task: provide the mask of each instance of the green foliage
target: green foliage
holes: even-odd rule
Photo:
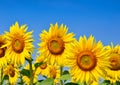
[[[40,82],[37,82],[36,85],[53,85],[54,83],[54,79],[52,78],[47,78],[47,79]]]
[[[103,80],[105,81],[99,84],[100,85],[110,85],[110,80]]]
[[[24,69],[23,68],[20,72],[21,74],[30,78],[30,70]]]
[[[76,83],[68,82],[70,83],[66,83],[65,85],[80,85]]]
[[[62,75],[67,74],[69,74],[69,72],[70,71],[66,70],[62,73]]]
[[[69,80],[70,79],[70,75],[68,71],[64,71],[61,77],[60,76],[60,80]]]
[[[6,74],[3,78],[3,80],[8,80],[9,78],[8,74],[7,76]]]
[[[27,60],[29,62],[33,61],[32,57],[31,59],[24,58],[26,59],[24,60]]]
[[[113,83],[113,85],[120,85],[120,81],[115,81],[117,82]]]
[[[36,68],[43,64],[43,62],[38,62],[40,63],[36,63],[34,64],[35,68]]]

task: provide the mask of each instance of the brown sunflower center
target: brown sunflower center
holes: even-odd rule
[[[14,77],[15,75],[15,70],[11,69],[10,69],[9,73],[10,77]]]
[[[12,47],[15,52],[17,53],[21,53],[23,51],[24,47],[24,41],[21,39],[14,39],[12,43]]]
[[[40,66],[41,69],[45,69],[47,66],[47,64],[45,63]]]
[[[111,54],[110,60],[109,58],[111,64],[111,68],[109,69],[114,70],[120,70],[120,55],[118,54]]]
[[[91,71],[96,65],[97,61],[93,53],[89,51],[83,51],[85,52],[81,52],[77,57],[77,63],[80,69],[81,69],[85,71]]]
[[[4,48],[0,48],[0,58],[4,57],[5,53],[5,49]]]
[[[0,53],[0,58],[4,57],[6,48],[0,48]],[[2,46],[2,43],[0,43],[0,47]]]
[[[60,38],[53,38],[49,40],[48,43],[48,48],[51,53],[56,55],[61,54],[64,50],[64,43],[62,39]]]

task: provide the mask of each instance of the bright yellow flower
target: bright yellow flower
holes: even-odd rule
[[[0,68],[2,68],[2,67],[7,65],[7,56],[5,55],[6,51],[7,48],[2,46],[6,44],[6,40],[4,36],[5,35],[0,35]]]
[[[107,74],[109,78],[108,79],[112,82],[110,83],[114,83],[116,81],[120,81],[120,46],[118,45],[114,46],[112,43],[111,46],[107,46],[107,50],[110,50],[110,56],[109,54],[110,59],[109,59],[111,67],[109,68],[111,69],[106,70],[107,72]]]
[[[98,82],[94,81],[89,85],[99,85]]]
[[[7,49],[6,51],[8,52],[6,52],[8,55],[12,63],[17,64],[21,64],[23,65],[25,61],[25,58],[29,59],[31,58],[30,53],[32,53],[33,49],[33,47],[34,47],[32,43],[33,41],[32,35],[32,31],[30,32],[26,32],[28,28],[26,25],[19,26],[18,22],[16,22],[14,26],[13,24],[10,28],[10,32],[4,32],[6,33],[7,45]]]
[[[16,85],[17,81],[18,81],[19,71],[13,64],[11,64],[7,66],[4,70],[4,75],[8,75],[9,77],[9,81],[11,85]]]
[[[63,62],[64,60],[65,52],[67,48],[66,47],[67,45],[75,40],[73,37],[74,37],[74,34],[72,33],[66,33],[68,32],[68,28],[62,24],[59,28],[57,22],[55,25],[51,24],[48,32],[45,30],[44,29],[40,35],[40,39],[41,41],[38,45],[40,46],[39,51],[42,55],[43,53],[45,57],[47,57],[48,62],[53,65],[54,64],[57,62],[57,64],[61,65],[65,62]]]
[[[38,78],[38,75],[36,71],[35,72],[35,68],[33,64],[32,66],[33,74],[33,83],[36,83]],[[23,81],[26,83],[24,84],[30,85],[30,78],[27,76],[23,76]],[[27,65],[26,66],[24,69],[29,70],[30,69],[29,64]]]
[[[54,80],[54,85],[57,85],[55,84],[59,83],[60,77],[60,71],[58,66],[54,65],[50,65],[49,68],[49,73],[48,78],[53,78]]]
[[[38,58],[37,56],[36,63],[44,62],[43,63],[43,64],[39,66],[36,70],[36,72],[42,75],[47,76],[49,72],[48,69],[49,69],[49,65],[48,65],[44,56],[39,56]]]
[[[68,45],[67,49],[68,47],[67,52],[66,50],[68,56],[66,58],[66,65],[70,66],[71,67],[70,72],[70,74],[73,76],[71,77],[77,81],[84,82],[86,82],[87,83],[93,81],[97,81],[100,77],[104,77],[104,71],[105,73],[104,69],[108,69],[109,63],[109,57],[107,56],[108,54],[108,52],[104,49],[101,41],[96,42],[93,36],[91,36],[87,39],[85,35],[84,37],[80,37],[79,40],[80,41],[77,41],[69,45]]]

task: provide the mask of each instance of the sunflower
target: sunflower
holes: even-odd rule
[[[13,24],[10,28],[10,32],[5,32],[7,41],[6,47],[7,45],[7,49],[6,52],[7,50],[7,55],[9,55],[9,59],[10,59],[12,63],[17,64],[21,64],[23,65],[25,61],[25,58],[29,59],[31,58],[30,53],[32,53],[33,49],[33,47],[34,47],[32,43],[33,41],[32,35],[32,31],[30,32],[26,32],[28,27],[25,25],[19,26],[18,22],[16,22],[14,26]]]
[[[0,35],[0,68],[2,68],[2,67],[7,65],[7,58],[5,54],[6,52],[6,47],[2,46],[6,44],[6,40],[4,35]]]
[[[45,57],[47,57],[48,62],[53,65],[56,61],[59,65],[62,65],[63,63],[64,58],[66,49],[66,45],[67,45],[75,40],[74,35],[73,33],[67,33],[68,29],[67,27],[62,24],[59,28],[57,22],[55,25],[51,24],[48,32],[45,30],[44,29],[40,35],[40,39],[41,41],[38,45],[40,46],[39,51],[42,55],[43,53]]]
[[[38,67],[37,66],[36,72],[44,76],[47,76],[49,72],[48,70],[49,68],[49,63],[48,65],[44,56],[39,56],[38,58],[37,56],[36,63],[40,63],[43,62],[43,64]]]
[[[9,64],[11,65],[7,65],[7,66],[4,70],[4,76],[7,75],[8,75],[10,84],[12,85],[16,85],[17,81],[18,81],[19,71],[13,64]]]
[[[112,46],[107,46],[107,50],[110,50],[110,54],[109,55],[110,59],[109,59],[111,67],[109,67],[111,68],[107,70],[106,69],[107,73],[108,78],[106,79],[108,79],[112,82],[110,83],[114,83],[116,81],[120,81],[120,45],[118,45],[114,46],[112,42],[111,45]]]
[[[49,70],[48,78],[53,78],[54,80],[54,85],[57,85],[55,84],[59,83],[60,77],[60,71],[58,66],[56,65],[51,65],[50,64],[49,68],[48,72]]]
[[[107,52],[103,46],[101,41],[96,42],[93,36],[91,35],[87,40],[86,36],[82,37],[82,35],[79,39],[79,41],[75,41],[75,42],[69,45],[68,45],[67,49],[68,47],[67,52],[66,50],[68,56],[66,58],[66,65],[70,66],[70,73],[73,79],[77,82],[77,81],[84,82],[88,83],[92,81],[96,81],[101,77],[105,77],[104,74],[104,69],[108,69],[109,65],[109,57],[107,56],[108,54],[108,50]]]
[[[98,82],[94,81],[89,85],[99,85]]]
[[[32,63],[33,76],[33,83],[36,83],[37,81],[38,75],[36,71],[35,72],[35,68],[33,64]],[[23,76],[23,81],[26,83],[24,84],[30,85],[30,78],[27,76]],[[30,64],[26,65],[25,69],[28,70],[30,69],[29,65]]]

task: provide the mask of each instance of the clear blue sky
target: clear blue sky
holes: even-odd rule
[[[51,24],[55,24],[57,21],[59,25],[63,23],[69,28],[69,31],[73,32],[76,34],[76,38],[77,38],[82,35],[87,35],[88,37],[91,33],[97,40],[101,40],[102,41],[104,45],[110,44],[110,42],[113,42],[115,44],[120,44],[120,0],[0,0],[0,34],[4,32],[5,30],[8,31],[9,31],[9,27],[17,21],[18,21],[20,25],[25,24],[27,24],[29,28],[29,30],[34,30],[34,36],[35,42],[33,43],[37,46],[38,41],[39,43],[39,33],[44,29],[48,29],[50,25]]]

